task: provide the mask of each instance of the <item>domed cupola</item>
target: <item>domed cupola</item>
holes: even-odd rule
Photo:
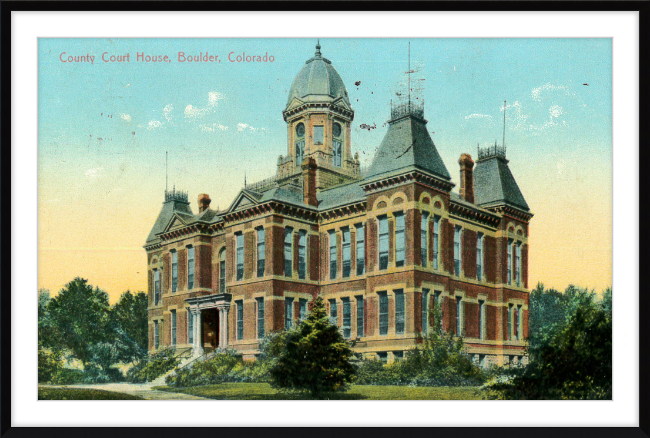
[[[307,61],[295,78],[291,86],[286,107],[282,113],[287,126],[288,155],[279,157],[278,166],[278,180],[295,179],[296,175],[302,175],[302,163],[309,158],[314,160],[316,167],[316,188],[321,189],[332,185],[359,178],[359,162],[351,154],[351,124],[354,118],[354,114],[344,82],[330,61],[322,56],[319,42],[316,46],[315,55]]]
[[[331,102],[341,97],[349,107],[350,103],[346,88],[340,75],[332,65],[331,61],[323,57],[320,50],[321,46],[317,43],[315,55],[307,61],[294,80],[290,89],[286,108],[288,109],[295,97],[304,102]]]

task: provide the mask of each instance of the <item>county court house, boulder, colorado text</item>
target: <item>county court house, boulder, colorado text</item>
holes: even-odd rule
[[[510,170],[503,145],[479,150],[475,163],[469,154],[460,154],[460,188],[456,193],[449,172],[427,131],[423,105],[410,102],[392,105],[388,129],[368,170],[361,173],[358,156],[352,152],[351,124],[355,114],[342,78],[317,45],[315,56],[308,60],[293,81],[283,117],[287,125],[287,154],[278,158],[276,176],[244,187],[226,210],[211,210],[209,195],[199,194],[197,214],[191,210],[186,192],[166,191],[162,209],[144,245],[148,256],[149,348],[173,346],[197,357],[218,349],[236,349],[246,360],[256,357],[265,334],[293,326],[308,313],[310,302],[319,294],[326,302],[330,317],[347,339],[356,340],[354,351],[391,362],[417,346],[432,326],[432,309],[441,309],[443,329],[463,336],[468,353],[480,366],[526,362],[525,349],[528,326],[528,227],[532,214]]]

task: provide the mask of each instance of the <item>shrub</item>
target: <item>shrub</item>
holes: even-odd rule
[[[85,375],[83,370],[66,368],[60,368],[52,375],[51,382],[53,384],[65,385],[72,384],[76,384],[83,383]]]
[[[155,380],[158,377],[175,368],[180,363],[180,359],[175,357],[175,350],[172,348],[164,348],[152,353],[131,367],[126,374],[126,381],[133,383],[142,383]]]
[[[262,361],[252,362],[245,362],[232,350],[217,354],[214,358],[195,364],[190,367],[179,370],[173,374],[167,376],[166,380],[167,386],[181,387],[196,386],[229,382],[258,382],[263,381],[266,377],[266,370]]]
[[[477,386],[486,381],[488,374],[475,366],[464,351],[463,340],[450,333],[442,332],[440,310],[436,309],[433,314],[434,323],[431,331],[423,340],[423,345],[408,353],[404,359],[385,366],[380,360],[366,360],[357,365],[357,383],[372,385],[404,385],[427,386]]]
[[[60,352],[47,351],[39,346],[38,353],[38,382],[43,383],[50,382],[52,378],[63,366],[63,361]]]
[[[284,341],[278,344],[279,355],[277,360],[271,365],[270,372],[273,387],[283,389],[308,391],[313,398],[323,398],[326,394],[338,391],[345,391],[354,378],[356,370],[350,361],[353,356],[350,346],[340,333],[337,327],[329,322],[322,297],[317,297],[310,312],[304,320],[286,333]]]

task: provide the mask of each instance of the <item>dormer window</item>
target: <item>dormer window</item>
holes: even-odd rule
[[[324,127],[322,126],[314,126],[313,129],[313,139],[314,145],[322,145],[324,141]]]

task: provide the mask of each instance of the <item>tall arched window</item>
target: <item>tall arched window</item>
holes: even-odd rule
[[[295,155],[296,159],[296,165],[299,166],[301,165],[304,157],[305,140],[304,135],[305,137],[305,128],[303,123],[299,123],[296,127]]]
[[[332,126],[333,141],[332,145],[333,149],[333,165],[341,168],[342,156],[342,129],[340,123],[334,123]]]
[[[226,251],[224,247],[219,254],[219,293],[225,293],[226,265]]]

